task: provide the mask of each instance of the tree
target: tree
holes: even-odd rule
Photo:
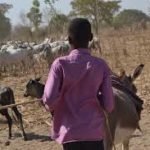
[[[46,5],[46,9],[45,7],[44,12],[45,16],[44,14],[45,19],[47,22],[49,24],[52,17],[56,15],[54,14],[57,14],[57,12],[54,6],[55,2],[59,0],[46,0],[44,1]]]
[[[44,2],[46,5],[46,7],[45,7],[43,12],[44,16],[44,20],[47,25],[48,25],[47,29],[48,31],[46,32],[50,33],[51,32],[50,29],[51,31],[50,26],[50,22],[53,17],[57,14],[57,11],[54,6],[55,2],[59,0],[44,0]]]
[[[20,25],[16,25],[13,29],[12,34],[13,38],[14,36],[16,40],[19,39],[19,40],[28,41],[32,41],[33,40],[32,37],[33,39],[32,35],[33,37],[31,29],[29,26],[25,25],[18,24]]]
[[[22,25],[26,26],[30,26],[30,24],[29,19],[28,19],[26,14],[22,11],[21,11],[19,15],[20,23]]]
[[[18,24],[14,26],[12,31],[11,34],[12,37],[16,39],[14,40],[18,40],[19,38],[19,40],[28,41],[33,41],[33,34],[31,30],[31,25],[29,19],[28,19],[26,14],[22,11],[21,11],[19,15],[19,24]]]
[[[8,12],[9,9],[12,8],[12,5],[7,4],[5,3],[1,3],[0,6],[0,39],[3,40],[4,39],[10,34],[11,30],[11,26],[10,19],[5,16],[6,12]]]
[[[49,7],[51,12],[53,13],[57,11],[56,10],[54,7],[55,2],[59,0],[44,0],[45,4]]]
[[[0,21],[1,19],[0,28],[0,39],[4,39],[10,34],[11,30],[11,24],[9,18],[5,17],[4,14],[3,15],[0,11]]]
[[[2,14],[6,14],[4,13],[9,12],[7,11],[13,7],[13,5],[5,3],[0,3],[0,11]]]
[[[57,34],[58,32],[62,34],[66,28],[67,25],[69,21],[68,17],[64,14],[58,13],[54,15],[51,19],[50,24],[49,23],[50,29],[51,27],[53,31],[57,31]]]
[[[132,26],[133,24],[137,24],[144,21],[149,21],[150,18],[146,14],[139,10],[133,9],[126,9],[122,11],[115,17],[114,16],[113,25],[116,29],[117,28],[125,26]]]
[[[38,30],[39,26],[41,22],[42,17],[42,13],[40,13],[40,7],[39,9],[40,5],[40,4],[38,0],[33,0],[33,6],[31,8],[29,13],[27,13],[27,16],[35,29],[36,33]]]
[[[90,19],[93,24],[94,28],[96,33],[99,34],[99,29],[100,23],[104,21],[104,22],[111,23],[111,21],[115,12],[119,10],[120,6],[119,5],[120,1],[112,1],[96,0],[73,0],[71,3],[73,9],[73,13],[70,13],[72,14],[74,13],[75,15],[80,16],[86,17]]]

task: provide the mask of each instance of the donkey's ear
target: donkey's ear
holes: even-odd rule
[[[119,77],[121,80],[125,78],[126,77],[126,73],[124,69],[120,69],[119,73]]]
[[[41,77],[39,77],[35,79],[38,83],[41,79]]]
[[[139,75],[140,75],[144,67],[144,64],[139,64],[141,65],[137,66],[133,72],[132,76],[131,77],[133,82]]]

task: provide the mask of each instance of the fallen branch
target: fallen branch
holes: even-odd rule
[[[51,126],[51,124],[47,121],[45,121],[43,122],[49,126]]]
[[[9,108],[15,107],[19,105],[24,105],[36,102],[41,102],[38,100],[33,100],[31,101],[22,102],[18,103],[9,105],[2,106],[1,105],[0,110],[3,110]]]

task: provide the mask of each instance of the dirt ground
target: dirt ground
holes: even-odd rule
[[[125,38],[127,39],[126,44],[126,50],[128,57],[119,52],[115,53],[115,55],[119,55],[119,59],[121,63],[121,67],[125,68],[129,74],[139,63],[144,63],[145,65],[144,69],[141,75],[135,83],[137,87],[138,91],[138,95],[144,100],[144,109],[142,113],[140,124],[141,128],[143,132],[141,133],[138,131],[135,132],[130,142],[130,150],[150,150],[150,99],[149,101],[150,93],[150,67],[149,69],[150,61],[150,38],[145,37],[146,35],[141,39],[149,39],[149,41],[140,40],[141,38],[137,39],[137,36],[134,37],[130,36]],[[29,104],[24,106],[18,106],[19,110],[23,113],[24,123],[26,134],[27,132],[28,141],[23,141],[20,130],[14,124],[13,129],[13,139],[8,141],[7,137],[8,135],[8,130],[5,118],[2,116],[0,116],[0,150],[35,150],[33,149],[40,150],[60,150],[63,148],[59,145],[53,141],[50,140],[49,136],[50,132],[50,128],[44,121],[50,121],[51,116],[46,112],[44,108],[37,103],[33,104]],[[11,76],[0,78],[0,85],[4,85],[9,86],[13,89],[15,93],[15,97],[17,102],[21,102],[32,99],[30,98],[24,98],[23,95],[27,81],[35,76],[33,74],[29,74],[21,77],[13,77]],[[111,51],[106,51],[105,57],[112,68],[118,70],[114,67],[116,63],[113,61],[117,59],[115,58],[109,59],[108,53]],[[46,78],[47,74],[45,73],[42,77],[42,82],[44,82]],[[110,45],[111,49],[111,43],[106,43],[106,39],[102,39],[105,45]],[[121,150],[121,145],[117,146],[117,150]],[[118,48],[122,49],[113,41],[116,45],[114,48],[118,46]],[[142,42],[144,43],[144,47],[142,46]],[[105,49],[109,49],[109,47],[105,47]],[[109,42],[112,40],[107,40]],[[135,42],[138,40],[138,43]],[[137,47],[132,46],[136,45]],[[111,52],[114,53],[114,51]]]

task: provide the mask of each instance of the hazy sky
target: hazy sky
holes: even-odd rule
[[[19,14],[24,11],[25,12],[27,13],[31,7],[32,5],[32,0],[0,0],[0,4],[1,3],[5,2],[13,5],[13,7],[9,12],[7,15],[11,20],[11,21],[13,24],[17,24],[19,21]],[[127,9],[138,9],[143,11],[147,13],[148,13],[148,7],[150,7],[150,0],[122,0],[121,7],[122,5],[122,9],[126,8]],[[56,8],[62,12],[66,14],[71,10],[70,1],[72,0],[58,0],[60,1],[56,3]],[[41,4],[41,10],[42,12],[44,8],[44,4],[43,1],[45,0],[39,0]]]

